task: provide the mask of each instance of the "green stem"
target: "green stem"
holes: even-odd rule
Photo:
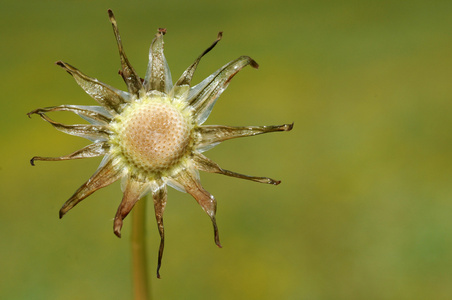
[[[134,300],[151,300],[150,285],[147,269],[148,266],[147,261],[147,256],[145,235],[146,215],[146,198],[144,197],[137,202],[132,211],[132,235],[131,239],[132,245],[132,260],[133,280]]]

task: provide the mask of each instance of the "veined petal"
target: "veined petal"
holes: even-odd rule
[[[120,56],[121,64],[121,68],[120,74],[125,82],[128,88],[129,93],[136,95],[139,95],[139,93],[143,88],[140,78],[130,63],[124,51],[116,20],[113,13],[109,8],[108,12],[110,21],[112,24],[113,30],[115,35]]]
[[[184,187],[186,192],[192,195],[198,203],[209,216],[212,222],[214,230],[214,237],[216,245],[221,248],[221,245],[219,239],[219,235],[215,217],[216,213],[216,201],[214,197],[202,187],[199,179],[199,175],[195,169],[191,168],[182,170],[178,173],[172,176],[173,181],[174,180]]]
[[[258,69],[258,65],[254,60],[247,56],[242,56],[237,59],[228,63],[197,85],[193,87],[190,91],[187,101],[194,109],[194,116],[196,121],[199,125],[205,122],[209,115],[217,99],[227,87],[231,79],[243,68],[248,65],[250,65],[254,68]]]
[[[132,209],[136,203],[149,189],[149,185],[148,183],[136,180],[130,176],[126,180],[126,184],[123,195],[122,201],[117,211],[114,221],[114,233],[119,237],[121,237],[121,229],[123,225],[123,221]]]
[[[167,198],[167,189],[165,184],[162,179],[158,179],[152,183],[152,192],[156,219],[161,240],[160,242],[158,258],[157,277],[160,278],[160,274],[159,271],[161,266],[163,254],[164,246],[164,235],[163,214],[166,206]]]
[[[195,144],[195,149],[202,149],[209,146],[213,144],[215,145],[223,141],[230,139],[241,137],[252,136],[271,132],[282,131],[290,131],[293,127],[293,122],[292,124],[288,124],[268,126],[254,126],[238,127],[215,125],[208,125],[200,126],[196,128],[196,134],[198,138]]]
[[[238,178],[245,179],[257,182],[269,184],[277,185],[281,183],[281,181],[272,179],[267,177],[258,177],[240,174],[227,170],[223,169],[217,164],[203,155],[199,153],[194,153],[193,160],[196,168],[199,170],[212,173],[216,173]]]
[[[99,189],[109,185],[118,180],[122,175],[121,171],[117,170],[113,165],[111,158],[100,168],[96,172],[92,177],[79,188],[69,200],[67,200],[60,210],[59,215],[61,219],[70,209],[71,209],[80,202],[93,193]]]
[[[65,69],[69,74],[73,76],[77,83],[81,86],[83,90],[104,107],[110,112],[116,113],[120,113],[122,111],[122,107],[126,102],[126,98],[129,97],[125,92],[121,91],[101,82],[95,78],[90,77],[86,75],[81,72],[76,68],[62,61],[58,61],[56,64]]]
[[[173,86],[170,70],[164,55],[164,45],[163,36],[166,32],[166,29],[160,27],[151,44],[149,54],[149,61],[145,77],[144,86],[146,91],[155,90],[166,93],[169,93]]]
[[[196,59],[194,63],[187,68],[179,79],[176,83],[173,89],[171,94],[172,98],[178,98],[182,97],[183,94],[188,93],[192,78],[197,67],[202,57],[215,47],[217,43],[221,40],[222,36],[222,32],[219,32],[217,38],[212,44],[209,48],[208,48]]]
[[[45,161],[56,161],[69,160],[87,158],[95,157],[105,155],[108,151],[110,147],[107,142],[100,142],[98,143],[94,143],[87,146],[68,155],[59,157],[41,157],[37,156],[33,157],[30,162],[33,167],[36,160]]]
[[[86,138],[96,143],[97,142],[106,141],[111,133],[108,128],[108,126],[102,125],[89,125],[85,124],[67,125],[53,121],[53,120],[43,113],[38,113],[40,117],[51,124],[54,128],[67,134],[81,137]]]
[[[80,116],[87,121],[93,124],[98,125],[106,125],[112,121],[112,115],[101,106],[88,106],[66,105],[62,105],[60,106],[49,107],[43,108],[39,108],[27,114],[30,117],[31,114],[40,114],[48,112],[59,111],[69,111],[74,113]]]

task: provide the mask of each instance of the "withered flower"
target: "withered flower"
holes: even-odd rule
[[[278,131],[290,131],[293,125],[235,127],[212,125],[202,125],[208,117],[217,99],[226,88],[235,74],[248,65],[258,69],[258,64],[248,56],[242,56],[228,63],[195,86],[191,86],[191,80],[202,57],[210,51],[222,37],[221,31],[211,46],[204,51],[173,85],[170,72],[163,51],[165,29],[159,29],[150,46],[149,61],[145,78],[141,79],[136,73],[125,54],[113,12],[109,10],[109,18],[112,24],[120,54],[121,66],[120,74],[126,83],[128,91],[121,91],[84,74],[70,64],[60,61],[56,63],[73,76],[76,81],[100,106],[61,105],[33,110],[28,115],[37,114],[57,129],[65,133],[89,139],[93,143],[69,155],[58,157],[33,157],[30,162],[33,166],[35,161],[58,161],[105,156],[94,175],[79,188],[62,207],[59,213],[60,218],[76,205],[97,190],[122,178],[123,197],[114,219],[114,233],[120,238],[123,221],[139,199],[148,193],[152,193],[156,218],[161,239],[160,243],[157,273],[161,265],[164,243],[163,214],[167,199],[167,185],[192,195],[208,215],[213,223],[215,243],[221,248],[215,216],[216,212],[216,199],[201,186],[198,170],[276,185],[281,182],[270,178],[244,175],[226,170],[202,154],[224,140]],[[49,118],[47,112],[68,111],[78,115],[91,124],[64,125]]]

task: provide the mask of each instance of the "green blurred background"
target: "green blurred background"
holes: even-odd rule
[[[166,244],[161,281],[152,276],[152,288],[156,299],[452,299],[452,104],[452,1],[220,1],[2,1],[0,6],[2,108],[0,122],[2,142],[0,168],[0,299],[130,299],[132,292],[130,270],[130,219],[125,222],[122,240],[112,233],[112,220],[122,197],[118,183],[97,192],[59,221],[57,212],[64,202],[95,170],[101,159],[28,164],[32,155],[60,156],[85,146],[88,141],[60,133],[37,117],[27,118],[26,113],[36,108],[64,104],[93,105],[94,101],[80,89],[71,77],[52,63],[64,60],[91,76],[116,87],[126,88],[117,73],[120,65],[113,33],[106,13],[109,7],[115,12],[128,57],[141,76],[145,73],[148,48],[158,26],[167,28],[165,51],[174,79],[215,39],[218,31],[224,31],[223,41],[201,61],[194,82],[198,82],[221,66],[241,55],[250,55],[261,65],[258,71],[248,67],[239,74],[219,100],[206,124],[247,125],[295,123],[294,131],[228,141],[206,153],[224,168],[247,174],[275,177],[284,181],[280,186],[269,186],[212,174],[201,174],[203,184],[218,200],[218,221],[223,249],[215,248],[210,221],[190,196],[171,190],[165,215]],[[151,207],[148,228],[150,272],[155,273],[159,238]],[[67,113],[53,114],[54,119],[71,124],[78,119]]]

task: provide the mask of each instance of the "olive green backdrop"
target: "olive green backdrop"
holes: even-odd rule
[[[60,133],[38,117],[27,118],[26,113],[36,108],[65,104],[90,105],[96,104],[54,61],[63,60],[107,84],[126,89],[117,72],[120,66],[115,42],[106,9],[115,11],[127,55],[139,74],[144,75],[149,45],[158,27],[167,27],[165,51],[174,79],[224,30],[223,41],[202,60],[193,82],[198,82],[227,62],[241,55],[251,55],[260,65],[259,71],[248,67],[239,73],[219,100],[206,124],[245,125],[265,125],[295,122],[294,131],[228,141],[206,153],[224,168],[247,174],[268,176],[283,180],[280,186],[270,186],[212,174],[201,174],[203,185],[218,199],[218,221],[223,249],[215,247],[210,220],[190,196],[171,189],[165,214],[166,242],[161,281],[154,278],[159,240],[153,212],[149,207],[148,238],[152,290],[156,299],[452,299],[452,1],[444,1],[188,1],[2,1],[0,5],[1,64],[0,233],[0,299],[130,299],[132,292],[130,270],[130,219],[125,222],[122,240],[113,235],[112,221],[122,196],[118,183],[98,191],[59,221],[58,209],[95,170],[101,158],[60,162],[37,162],[34,168],[28,162],[33,155],[60,156],[85,146],[89,141]],[[72,123],[79,119],[69,114],[52,114],[57,121]]]

